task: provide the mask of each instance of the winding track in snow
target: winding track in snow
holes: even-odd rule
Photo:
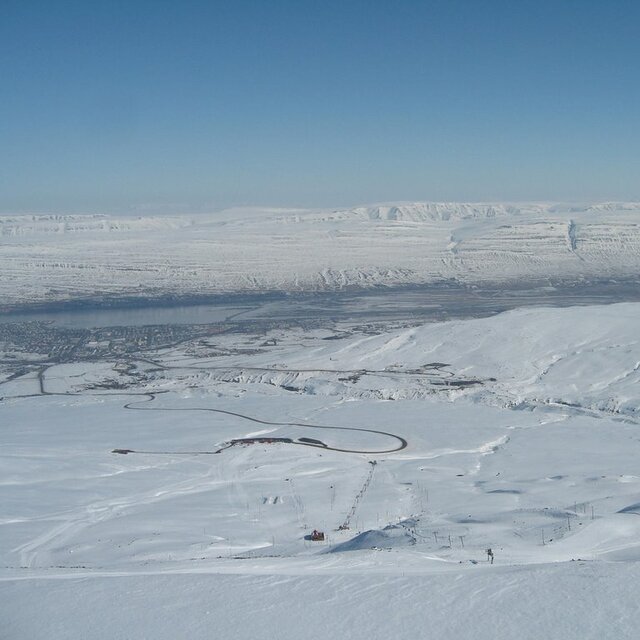
[[[220,409],[194,407],[190,408],[174,408],[135,406],[139,401],[125,404],[124,408],[132,410],[153,411],[204,411],[236,417],[263,425],[283,427],[297,427],[319,429],[363,432],[381,435],[397,440],[399,444],[393,448],[381,450],[361,450],[332,447],[328,445],[294,441],[293,444],[318,448],[339,452],[363,454],[382,454],[393,453],[405,449],[408,445],[407,440],[400,436],[389,432],[363,428],[334,426],[295,422],[281,422],[269,421],[239,413]],[[155,393],[147,393],[148,402],[155,401]],[[228,447],[224,447],[214,452],[200,452],[203,453],[217,453]],[[132,450],[127,450],[128,453],[145,453]]]
[[[393,453],[405,449],[408,445],[407,440],[400,436],[389,432],[358,427],[350,427],[322,425],[298,422],[279,422],[263,420],[256,417],[221,409],[197,407],[180,408],[174,407],[158,407],[132,406],[140,402],[131,401],[122,406],[126,409],[148,411],[204,411],[226,415],[243,419],[258,424],[281,427],[297,427],[319,429],[362,432],[385,436],[397,441],[398,443],[395,447],[381,450],[363,450],[334,447],[321,443],[293,441],[292,444],[339,452],[362,454],[368,455]],[[146,397],[148,402],[153,402],[158,394],[164,392],[144,392],[140,393],[130,392],[101,393],[97,394],[84,393],[54,392],[47,391],[45,387],[45,374],[49,366],[43,366],[38,371],[37,377],[39,385],[39,393],[14,396],[23,398],[53,395],[59,396],[96,395],[103,396],[124,395],[136,397]],[[124,449],[114,449],[114,452],[127,453],[203,455],[218,453],[232,445],[230,444],[216,451],[166,452],[147,452]]]

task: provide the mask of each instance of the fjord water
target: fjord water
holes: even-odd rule
[[[227,295],[205,298],[188,298],[171,301],[135,299],[124,299],[114,302],[102,301],[48,305],[41,305],[36,308],[0,314],[0,323],[38,321],[65,327],[82,328],[120,326],[220,324],[224,323],[285,321],[406,320],[427,322],[488,316],[518,307],[545,306],[563,307],[640,301],[640,282],[633,280],[602,280],[604,281],[545,284],[534,287],[527,285],[498,288],[465,287],[454,285],[430,285],[341,292],[300,294],[271,293],[239,296]]]

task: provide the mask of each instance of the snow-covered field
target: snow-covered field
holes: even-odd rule
[[[609,203],[594,205],[414,203],[336,210],[234,209],[197,217],[141,218],[98,216],[0,216],[0,307],[80,299],[181,297],[256,291],[329,291],[344,289],[446,282],[468,284],[558,280],[564,281],[637,277],[640,260],[640,203]]]
[[[45,363],[42,354],[19,354],[4,344],[0,442],[0,614],[3,638],[324,638],[338,635],[349,638],[636,638],[640,548],[640,345],[637,331],[640,303],[595,307],[519,309],[489,318],[419,325],[339,322],[325,329],[274,328],[264,331],[213,335],[112,360]],[[324,543],[306,539],[314,528],[326,532]],[[24,370],[8,379],[17,357],[23,357]]]

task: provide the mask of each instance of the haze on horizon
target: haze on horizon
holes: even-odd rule
[[[637,28],[640,4],[630,1],[465,1],[312,3],[304,1],[211,3],[202,1],[56,2],[4,0],[0,15],[0,213],[42,212],[187,213],[240,205],[309,206],[345,206],[369,202],[425,200],[466,201],[571,201],[640,199],[640,166],[636,160],[640,134]]]

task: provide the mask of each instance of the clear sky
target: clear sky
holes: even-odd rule
[[[0,0],[0,212],[94,212],[199,211],[234,205],[333,206],[396,200],[565,200],[640,199],[640,2],[634,0],[427,0],[420,1],[192,0]]]

